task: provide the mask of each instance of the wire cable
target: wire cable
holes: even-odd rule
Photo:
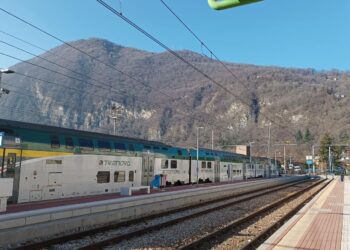
[[[112,65],[107,64],[97,58],[66,42],[56,36],[53,35],[40,28],[21,18],[7,11],[2,8],[0,8],[0,10],[20,21],[45,34],[57,40],[87,56],[93,60],[95,60],[98,62],[127,76],[138,83],[142,84],[142,85],[154,90],[172,99],[173,99],[173,96],[169,95],[158,89],[154,88],[153,88],[148,84],[145,83],[118,69]],[[208,124],[207,122],[203,122],[203,120],[199,120],[203,123]],[[225,128],[225,130],[232,131],[228,128]],[[204,117],[208,116],[205,113]]]
[[[107,64],[97,58],[66,42],[56,36],[53,35],[34,25],[15,15],[7,11],[2,8],[0,8],[0,10],[17,19],[36,29],[49,36],[76,50],[96,61],[110,68],[115,70],[120,73],[125,75],[131,79],[147,87],[155,90],[160,93],[169,97],[173,97],[165,93],[161,92],[157,89],[152,88],[149,84],[145,84],[145,83],[126,73],[120,70],[112,65]],[[229,90],[213,79],[212,79],[206,74],[193,65],[194,69],[196,69],[200,72],[208,79],[220,86],[225,90]],[[238,99],[247,104],[246,102],[237,95],[230,91],[226,91]],[[178,55],[177,54],[177,53],[171,50],[170,49],[170,53],[172,51],[174,56]],[[181,61],[181,57],[185,62],[187,61],[180,56],[178,57]],[[192,64],[188,62],[187,62],[190,67]],[[226,128],[224,129],[227,130],[231,131],[230,129]],[[267,121],[271,119],[267,117]],[[130,25],[132,25],[132,23],[130,20]],[[135,26],[136,29],[139,26]],[[102,2],[104,1],[100,1],[98,2]]]
[[[243,103],[249,106],[250,104],[251,103],[247,103],[245,99],[238,95],[233,92],[214,79],[184,58],[173,50],[171,49],[155,37],[146,31],[124,15],[119,12],[109,5],[102,0],[95,0],[108,10],[123,20],[137,30],[153,41],[160,46],[165,49],[170,53],[183,62],[199,73],[212,82],[231,95],[239,100]],[[271,123],[273,123],[280,128],[280,124],[276,122],[266,115],[265,114],[261,114],[265,119]]]
[[[198,35],[196,35],[192,29],[187,25],[186,24],[163,0],[160,0],[161,3],[177,18],[179,22],[183,24],[183,25],[196,39],[200,44],[202,48],[203,47],[206,48],[210,54],[212,56],[229,72],[236,80],[240,81],[238,77],[228,68],[226,64],[222,62],[208,46],[200,39]],[[244,86],[247,88],[248,88],[246,85],[242,84]]]
[[[69,68],[65,66],[59,64],[53,61],[47,59],[43,57],[32,53],[26,50],[20,48],[16,46],[1,40],[0,39],[0,43],[2,43],[8,46],[16,49],[33,56],[36,58],[40,58],[42,60],[50,63],[54,65],[69,71],[85,78],[87,78],[100,84],[103,86],[106,86],[111,88],[113,87],[112,85],[108,85],[98,80],[76,71]],[[81,79],[79,80],[83,82],[87,82]],[[67,75],[64,76],[68,77]],[[75,77],[74,80],[76,80]],[[99,85],[94,85],[97,86]]]

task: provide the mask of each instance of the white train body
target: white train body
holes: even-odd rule
[[[67,156],[43,158],[34,159],[23,162],[21,168],[17,169],[19,178],[17,180],[18,189],[17,198],[17,202],[21,203],[24,202],[63,198],[92,195],[120,192],[120,187],[125,186],[141,186],[141,157],[131,157],[84,155],[74,155],[72,156]]]
[[[228,152],[208,149],[201,149],[197,150],[180,148],[157,142],[61,128],[10,121],[0,119],[0,129],[3,139],[3,146],[0,150],[0,163],[1,177],[9,177],[14,179],[12,200],[17,203],[113,193],[119,193],[122,187],[147,185],[156,187],[155,180],[158,175],[166,176],[166,182],[161,185],[176,185],[207,182],[225,182],[260,177],[270,177],[272,173],[277,174],[276,170],[267,168],[266,158],[253,158],[253,167],[249,163],[249,157]]]

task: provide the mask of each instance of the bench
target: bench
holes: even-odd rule
[[[131,196],[132,195],[132,191],[137,191],[141,190],[139,191],[145,190],[147,193],[148,195],[150,192],[150,187],[148,186],[134,186],[132,187],[121,187],[120,190],[120,194],[123,195]]]

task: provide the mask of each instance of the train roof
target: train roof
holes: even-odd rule
[[[164,142],[152,141],[143,139],[128,137],[105,134],[97,132],[93,132],[73,129],[68,128],[51,126],[40,124],[30,123],[19,121],[0,119],[0,129],[1,131],[1,126],[4,126],[16,128],[27,129],[39,131],[43,131],[51,133],[62,133],[78,135],[96,137],[104,137],[108,136],[117,140],[128,140],[126,141],[141,143],[161,146],[168,147],[173,147],[173,146],[163,143]]]

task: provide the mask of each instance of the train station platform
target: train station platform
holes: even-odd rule
[[[106,193],[108,194],[91,195],[57,199],[30,202],[15,204],[8,204],[6,212],[0,212],[0,216],[2,214],[16,213],[19,212],[30,211],[47,208],[52,208],[62,206],[80,204],[100,201],[120,199],[126,197],[118,193]],[[205,188],[216,187],[234,184],[238,184],[246,182],[252,182],[252,183],[260,181],[264,179],[251,179],[246,181],[240,180],[236,180],[228,182],[206,183],[186,185],[174,186],[159,188],[151,189],[151,194],[163,193],[167,193],[177,191],[183,191],[196,189],[201,188]],[[133,192],[133,196],[144,196],[146,192]]]
[[[335,177],[333,181],[323,190],[316,196],[282,227],[257,249],[261,250],[302,249],[303,250],[310,249],[314,250],[319,249],[332,249],[350,250],[350,177],[346,176],[343,183],[339,177]]]
[[[80,199],[75,200],[67,200],[63,201],[41,202],[34,208],[27,207],[35,204],[18,204],[17,210],[10,206],[8,212],[0,214],[0,247],[10,245],[33,240],[45,240],[49,238],[67,234],[79,232],[115,223],[121,223],[160,213],[217,199],[239,194],[258,190],[267,189],[277,186],[307,179],[307,176],[295,176],[288,177],[229,183],[217,185],[213,184],[209,184],[168,188],[164,191],[153,191],[149,194],[144,194],[129,196],[112,196],[107,199],[102,199],[95,197],[86,197],[84,202]],[[46,203],[51,205],[49,207],[44,205]],[[79,200],[80,204],[75,202]]]

